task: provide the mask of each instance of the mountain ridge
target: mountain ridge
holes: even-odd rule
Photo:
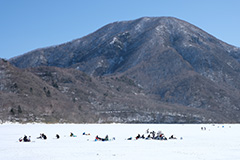
[[[71,68],[82,71],[91,77],[115,77],[123,76],[132,81],[135,85],[141,87],[145,95],[150,96],[149,99],[154,100],[150,97],[157,97],[158,100],[150,103],[160,102],[169,105],[183,106],[197,110],[200,109],[207,112],[211,112],[232,121],[239,121],[240,77],[240,49],[221,41],[199,28],[187,22],[171,17],[144,17],[135,20],[111,23],[86,36],[57,46],[36,50],[10,60],[12,64],[20,68],[37,68],[43,66],[65,68]]]

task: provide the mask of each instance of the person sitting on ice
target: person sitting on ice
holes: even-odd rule
[[[91,133],[87,133],[83,132],[83,135],[89,136],[90,134]]]
[[[61,137],[57,134],[56,133],[56,138],[59,139]]]
[[[98,134],[95,138],[95,142],[96,141],[102,140],[102,138],[98,137]]]
[[[158,131],[156,137],[155,135],[154,139],[159,140],[163,139],[161,138],[163,134],[161,131]]]
[[[104,141],[108,141],[109,139],[107,134],[104,140]]]
[[[155,139],[155,135],[156,133],[157,132],[153,131],[149,133],[152,134],[152,139]]]
[[[71,131],[70,136],[71,137],[76,137],[78,136],[74,135]]]
[[[144,133],[141,137],[143,139],[145,139]]]
[[[161,134],[160,136],[160,140],[167,140],[167,139],[164,134]]]
[[[38,139],[42,139],[46,140],[47,138],[47,137],[44,133],[40,133],[40,136],[36,138]]]
[[[140,138],[140,134],[139,133],[136,137],[136,140]]]
[[[47,138],[47,137],[43,132],[42,137],[42,139],[46,140]]]
[[[157,135],[159,138],[162,133],[163,135],[162,131],[159,131],[158,130]]]
[[[31,140],[30,139],[30,135],[28,139],[26,135],[24,135],[23,142],[30,142]]]
[[[146,138],[146,140],[150,140],[151,138],[150,133]]]
[[[170,139],[176,139],[176,136],[175,138],[172,134],[169,138]]]
[[[128,137],[130,138],[127,138],[127,140],[132,140],[132,137]]]
[[[27,136],[25,135],[24,134],[23,142],[28,142]]]

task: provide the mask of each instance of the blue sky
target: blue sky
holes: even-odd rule
[[[93,32],[105,25],[112,22],[126,20],[131,20],[146,16],[151,17],[170,16],[179,18],[197,26],[221,40],[235,46],[240,47],[240,0],[123,0],[119,1],[115,0],[0,0],[0,57],[8,59],[25,53],[35,49],[59,44],[70,41],[74,39],[80,38]]]

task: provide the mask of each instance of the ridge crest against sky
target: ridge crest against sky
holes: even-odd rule
[[[239,33],[240,23],[239,19],[240,11],[239,9],[240,1],[236,0],[198,0],[194,1],[190,0],[171,0],[167,1],[159,0],[133,0],[129,1],[125,0],[120,1],[104,0],[100,1],[96,0],[85,1],[73,0],[69,1],[65,0],[44,0],[40,1],[24,0],[12,0],[6,1],[2,0],[0,3],[0,17],[1,21],[0,30],[0,57],[8,59],[25,53],[35,49],[59,44],[70,41],[74,39],[80,38],[93,32],[105,25],[116,21],[133,20],[142,17],[154,17],[169,16],[178,18],[186,21],[200,28],[219,39],[229,44],[240,47],[240,31]]]

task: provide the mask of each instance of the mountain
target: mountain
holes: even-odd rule
[[[10,62],[17,67],[22,68],[33,68],[43,66],[49,67],[53,66],[59,69],[70,68],[82,71],[92,78],[103,78],[123,76],[131,80],[137,87],[141,88],[143,93],[154,103],[160,102],[171,106],[175,109],[179,107],[182,111],[190,109],[189,114],[195,111],[199,113],[199,117],[206,116],[210,114],[210,118],[202,118],[198,121],[205,121],[209,122],[213,121],[224,122],[240,122],[240,107],[239,103],[240,95],[240,49],[225,43],[205,32],[197,27],[186,22],[172,17],[146,17],[131,21],[125,21],[112,23],[105,26],[95,32],[84,37],[70,42],[48,48],[38,49],[17,57],[11,59]]]

